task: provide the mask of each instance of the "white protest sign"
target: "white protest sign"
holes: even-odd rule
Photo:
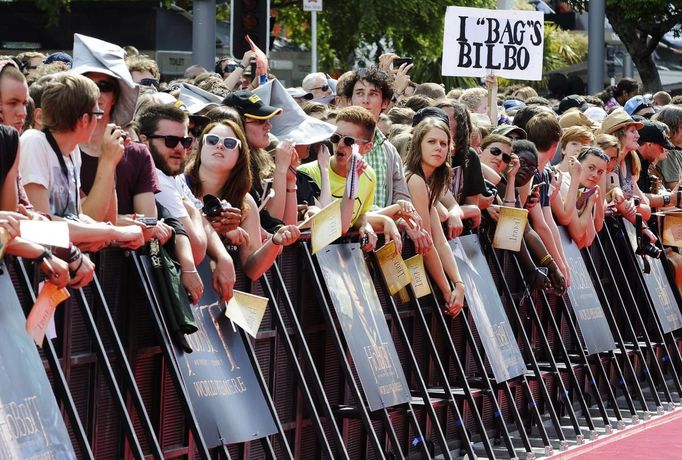
[[[493,10],[474,8],[453,7],[449,6],[446,11],[443,47],[442,74],[446,76],[458,76],[481,77],[491,73],[499,77],[510,79],[541,80],[542,74],[544,30],[544,18],[542,12],[514,10]]]

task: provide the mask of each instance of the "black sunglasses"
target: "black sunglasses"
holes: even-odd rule
[[[347,146],[351,146],[355,143],[359,141],[364,142],[370,142],[365,139],[355,138],[351,136],[342,136],[336,133],[335,133],[330,136],[329,140],[334,144],[338,144],[341,140]]]
[[[509,163],[512,158],[510,154],[504,153],[497,147],[490,147],[489,150],[491,154],[495,156],[500,156],[498,155],[502,154],[502,159],[505,163]]]
[[[232,63],[228,63],[223,69],[222,72],[225,73],[231,73],[235,71],[237,67],[237,65]]]
[[[189,148],[192,144],[193,138],[188,136],[186,137],[182,137],[171,135],[148,135],[147,137],[150,139],[164,139],[165,146],[168,148],[175,148],[180,142],[183,148]]]
[[[114,84],[106,80],[101,80],[96,82],[96,85],[99,89],[101,93],[105,93],[114,92],[115,88]]]
[[[312,90],[318,90],[318,89],[324,92],[325,91],[329,90],[329,86],[328,84],[324,84],[324,85],[314,88],[309,89]]]
[[[152,78],[144,78],[140,80],[139,85],[144,86],[153,87],[157,89],[158,89],[159,85],[159,80]]]

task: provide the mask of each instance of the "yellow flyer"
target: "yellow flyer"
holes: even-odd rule
[[[394,295],[403,288],[409,284],[412,280],[410,273],[404,261],[401,256],[396,250],[395,241],[391,241],[375,252],[380,266],[382,274],[387,285],[390,295]]]
[[[313,216],[308,220],[299,225],[299,228],[305,228],[310,222],[311,230],[311,236],[312,254],[316,253],[337,239],[342,236],[341,207],[341,202],[338,198],[325,207],[318,213]]]
[[[663,231],[663,235],[662,240],[663,244],[669,246],[682,247],[682,214],[668,214],[664,216]]]
[[[268,299],[263,297],[235,290],[234,295],[227,305],[225,316],[229,318],[255,339],[268,304]]]
[[[46,330],[53,316],[57,306],[62,302],[70,297],[69,291],[65,288],[58,289],[53,283],[45,282],[28,316],[26,323],[26,330],[38,346],[42,348]]]
[[[411,275],[413,288],[415,292],[416,297],[420,298],[432,293],[429,285],[422,255],[418,254],[404,261]]]
[[[497,225],[493,240],[493,246],[498,249],[503,249],[518,252],[520,249],[523,236],[528,217],[528,211],[524,209],[512,207],[500,207],[499,219]]]

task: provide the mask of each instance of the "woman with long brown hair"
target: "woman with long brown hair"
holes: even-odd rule
[[[250,158],[249,147],[243,131],[238,124],[229,119],[207,125],[196,144],[196,150],[186,169],[186,176],[192,191],[199,199],[210,194],[240,209],[242,213],[242,219],[239,228],[222,236],[239,247],[239,257],[244,272],[250,279],[255,280],[268,270],[283,247],[293,243],[300,237],[300,232],[295,225],[281,226],[264,244],[260,238],[260,219],[256,203],[249,193],[253,179],[250,167]]]
[[[444,233],[437,209],[439,197],[447,190],[450,178],[450,158],[451,140],[449,128],[443,121],[430,117],[420,122],[414,129],[406,160],[405,171],[409,191],[414,205],[421,218],[424,228],[430,233],[434,244],[424,255],[426,268],[445,299],[445,312],[452,316],[458,315],[463,307],[464,297],[464,284],[461,279],[455,260]]]

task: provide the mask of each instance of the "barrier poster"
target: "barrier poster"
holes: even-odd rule
[[[212,288],[211,270],[207,259],[197,268],[205,287],[204,293],[197,306],[192,307],[198,331],[185,336],[193,352],[185,353],[177,345],[174,349],[179,368],[202,433],[209,447],[249,441],[276,433],[277,429],[246,351],[239,327],[233,325],[225,315],[225,304],[220,302],[218,296]],[[151,266],[148,257],[141,257],[145,268],[151,274]],[[152,278],[152,287],[157,289]]]
[[[521,10],[496,10],[448,6],[446,10],[442,60],[442,74],[450,76],[481,77],[491,73],[507,79],[542,80],[543,64],[544,18],[542,12]]]
[[[567,260],[570,274],[571,284],[567,291],[568,297],[589,354],[598,353],[615,349],[615,342],[590,276],[579,249],[564,227],[559,227],[560,237]]]
[[[411,396],[381,305],[358,243],[328,246],[317,254],[318,261],[344,335],[371,411],[393,406],[410,401]]]
[[[467,235],[449,240],[449,244],[457,263],[461,277],[465,285],[465,298],[480,337],[487,358],[497,382],[503,382],[523,374],[527,371],[524,361],[509,322],[487,262],[485,258],[477,235]]]
[[[660,259],[655,259],[648,257],[651,269],[650,273],[643,273],[644,280],[662,329],[664,333],[669,333],[682,327],[682,314],[673,293],[664,268]],[[629,221],[623,220],[629,240],[634,251],[637,247],[635,227]]]
[[[0,333],[3,337],[0,349],[0,459],[56,458],[54,459],[77,459],[50,384],[47,378],[42,362],[32,338],[26,333],[25,324],[26,320],[5,265],[0,264],[0,294],[3,300],[0,310]]]

